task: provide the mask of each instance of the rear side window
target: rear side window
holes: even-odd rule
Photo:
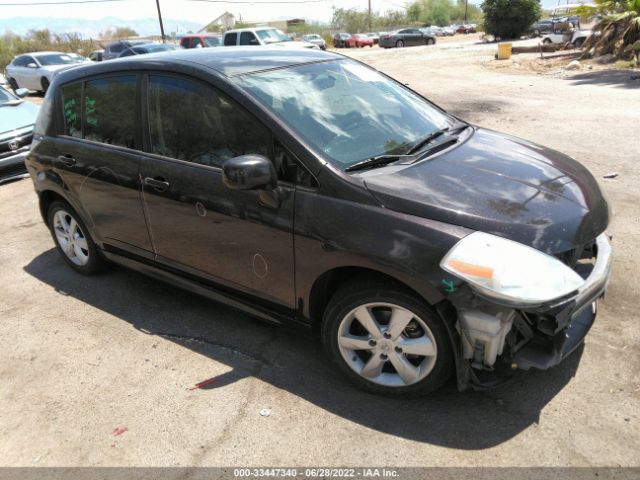
[[[159,155],[219,168],[226,159],[245,154],[259,154],[270,157],[271,143],[271,134],[269,130],[240,106],[212,87],[185,78],[161,76],[150,76],[148,91],[149,117],[151,152]]]
[[[192,39],[192,43],[191,48],[197,48],[198,46],[202,46],[202,42],[199,37],[198,39],[197,37]]]
[[[92,141],[130,148],[135,148],[136,108],[136,89],[137,79],[135,75],[126,76],[110,77],[86,82],[85,87],[84,110],[84,138]]]
[[[71,137],[82,138],[82,120],[81,109],[82,83],[77,83],[75,84],[67,85],[61,88],[61,100],[63,112],[63,134]]]
[[[229,33],[225,34],[224,41],[224,45],[227,46],[235,46],[237,43],[237,33],[233,32],[235,33]]]
[[[242,32],[240,36],[240,45],[260,45],[259,41],[258,40],[255,35],[251,32]]]

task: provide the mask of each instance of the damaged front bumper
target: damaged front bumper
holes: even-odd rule
[[[562,361],[581,344],[594,322],[597,311],[597,300],[603,296],[608,285],[612,266],[612,249],[607,235],[601,234],[593,243],[589,255],[580,259],[573,269],[586,279],[581,288],[571,296],[549,304],[532,307],[516,307],[498,304],[490,299],[484,298],[469,289],[450,298],[456,312],[449,312],[449,318],[455,317],[455,335],[457,339],[457,353],[458,386],[461,391],[467,387],[484,388],[494,386],[510,376],[514,370],[547,369],[556,365]]]

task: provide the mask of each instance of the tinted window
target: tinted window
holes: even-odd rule
[[[123,44],[119,43],[115,44],[113,44],[109,46],[109,50],[113,53],[118,53],[122,51],[124,47]]]
[[[111,77],[85,82],[84,138],[98,142],[130,148],[134,148],[135,144],[136,112],[136,76],[129,76]]]
[[[180,45],[185,48],[189,48],[189,38],[182,38],[180,42]]]
[[[241,107],[224,95],[210,87],[195,81],[176,77],[150,76],[148,92],[151,151],[157,154],[209,166],[220,167],[225,160],[241,155],[250,153],[270,156],[271,133]]]
[[[252,32],[242,32],[240,36],[240,45],[259,45],[259,43],[256,37],[255,36]]]
[[[191,48],[195,48],[198,46],[202,46],[202,42],[201,42],[200,38],[193,38]]]
[[[237,44],[237,33],[233,32],[235,33],[229,33],[225,34],[224,41],[224,45],[227,46],[233,46]]]
[[[82,126],[81,106],[82,84],[77,82],[76,84],[68,85],[61,88],[61,99],[63,114],[63,134],[69,136],[80,138],[82,137],[81,125]]]
[[[14,59],[13,64],[14,66],[23,67],[27,65],[28,61],[28,57],[22,56]]]

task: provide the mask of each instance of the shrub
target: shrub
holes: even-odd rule
[[[482,4],[482,9],[484,13],[484,27],[486,32],[490,34],[503,39],[510,38],[518,38],[527,32],[531,26],[540,16],[541,12],[541,8],[539,0],[484,0]]]

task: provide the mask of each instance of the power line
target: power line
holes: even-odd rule
[[[186,0],[189,1],[196,2],[213,3],[236,4],[252,4],[256,5],[267,4],[300,4],[319,3],[323,3],[332,1],[334,0],[267,0],[263,1],[251,0]]]

